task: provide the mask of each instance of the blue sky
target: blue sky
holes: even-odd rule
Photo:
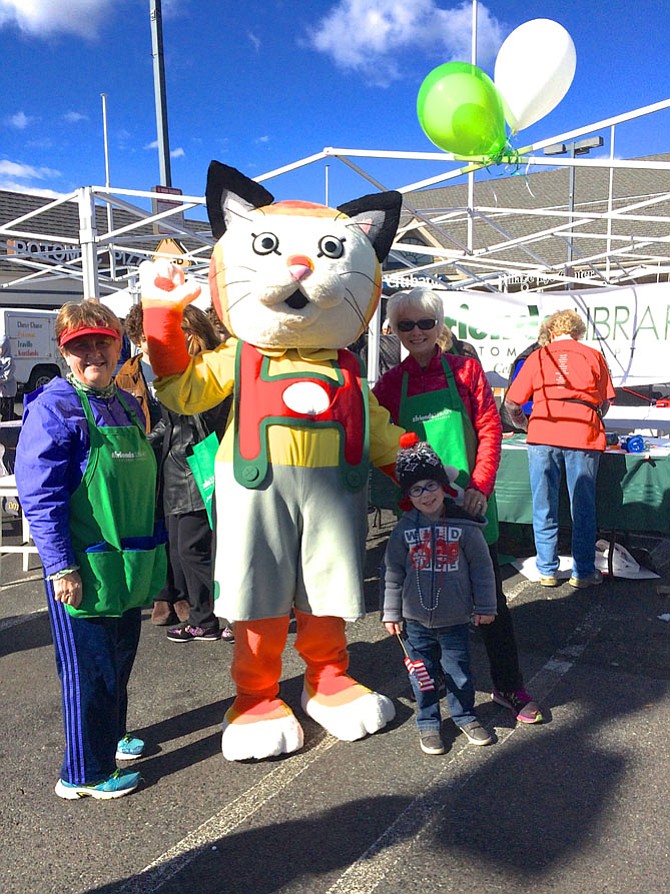
[[[436,0],[163,0],[163,23],[172,179],[186,194],[203,195],[208,162],[214,157],[254,177],[330,146],[409,151],[434,151],[416,117],[416,98],[421,82],[433,67],[449,60],[469,61],[472,3]],[[101,93],[106,92],[111,182],[115,188],[150,189],[159,182],[149,0],[0,0],[0,188],[61,194],[81,186],[105,183]],[[568,94],[550,114],[512,139],[516,147],[670,98],[666,0],[595,2],[560,0],[531,4],[509,0],[479,3],[478,64],[492,77],[497,50],[510,31],[532,18],[545,17],[561,23],[573,38],[577,54],[576,74]],[[617,129],[616,154],[625,158],[670,151],[670,113],[666,111]],[[323,162],[268,185],[278,198],[292,197],[323,201],[325,177]],[[445,167],[437,163],[364,162],[360,163],[390,189],[437,173]],[[333,205],[373,190],[334,159],[329,168],[330,201]]]

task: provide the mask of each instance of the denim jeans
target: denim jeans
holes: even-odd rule
[[[469,624],[437,628],[428,628],[416,621],[406,620],[405,625],[405,644],[412,660],[422,660],[430,677],[436,685],[440,665],[445,674],[447,690],[447,702],[451,716],[457,726],[462,726],[476,719],[474,708],[475,691],[470,670],[469,641]],[[421,691],[414,674],[410,674],[410,681],[416,697],[418,711],[416,721],[417,729],[421,731],[434,730],[439,731],[441,722],[438,690]]]
[[[600,452],[543,445],[528,444],[528,457],[533,506],[533,526],[537,558],[537,567],[541,576],[554,576],[558,570],[559,492],[563,470],[565,474],[570,503],[572,522],[572,541],[573,575],[578,578],[588,577],[595,572],[595,544],[597,533],[596,508],[596,481]]]

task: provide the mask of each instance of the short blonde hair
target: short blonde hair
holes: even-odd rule
[[[115,331],[120,339],[123,335],[123,327],[118,317],[107,307],[96,300],[85,299],[80,302],[68,302],[61,307],[57,316],[55,328],[58,343],[61,344],[62,335],[67,332],[82,329],[101,328]]]
[[[418,287],[406,292],[397,292],[389,298],[387,305],[387,316],[394,334],[398,334],[397,324],[403,312],[408,311],[414,311],[425,313],[427,317],[437,320],[437,338],[439,339],[444,328],[444,308],[442,300],[434,291],[423,287]]]
[[[547,345],[550,341],[550,334],[547,326],[546,321],[542,321],[539,327],[537,339],[538,346],[543,346]]]
[[[576,340],[583,338],[586,332],[586,326],[581,316],[575,311],[571,309],[565,309],[556,312],[547,318],[544,322],[547,330],[554,335],[569,335]]]

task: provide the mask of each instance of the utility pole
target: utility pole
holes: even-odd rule
[[[157,128],[157,137],[159,157],[160,179],[160,185],[171,187],[171,175],[165,79],[162,26],[161,0],[150,0],[150,10],[152,37],[152,48]]]
[[[572,278],[574,274],[573,264],[574,258],[574,246],[572,225],[574,221],[575,199],[575,168],[574,164],[569,167],[569,181],[568,206],[570,227],[567,237],[567,265],[564,272],[569,281],[567,285],[568,290],[574,288],[574,282]],[[573,159],[577,156],[586,155],[593,149],[602,147],[605,139],[601,136],[595,137],[577,141],[573,141],[566,144],[554,144],[544,148],[544,155],[561,155],[566,154]]]

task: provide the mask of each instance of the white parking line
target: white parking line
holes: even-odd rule
[[[390,875],[398,861],[408,859],[407,851],[415,846],[415,836],[435,823],[446,807],[445,790],[455,790],[465,785],[472,775],[480,769],[481,761],[476,762],[471,771],[453,777],[453,763],[459,758],[457,753],[433,779],[432,789],[419,796],[407,806],[397,819],[358,860],[347,869],[336,883],[329,888],[327,894],[371,894]],[[532,679],[530,687],[541,703],[558,682],[572,667],[601,627],[605,617],[604,609],[596,605],[575,630],[573,641],[553,655]],[[516,727],[498,737],[500,743],[506,741],[518,727]],[[438,786],[434,784],[449,774],[449,778]]]
[[[282,793],[303,773],[340,740],[325,735],[304,753],[298,754],[279,764],[259,782],[237,798],[117,889],[117,894],[152,894],[206,851]],[[416,797],[378,839],[342,875],[326,894],[371,894],[389,875],[398,861],[406,858],[406,851],[413,846],[415,836],[434,822],[445,806],[444,789],[462,787],[481,765],[481,760],[474,762],[472,770],[454,777],[453,765],[462,754],[459,750],[432,779],[431,789]],[[556,652],[532,678],[531,686],[539,701],[543,700],[560,680],[572,667],[601,627],[606,616],[603,607],[594,606],[574,632],[570,642]],[[498,737],[501,744],[516,732],[514,728]],[[435,785],[447,775],[447,782]],[[470,753],[465,745],[462,752]]]
[[[259,782],[237,798],[150,864],[138,874],[117,890],[117,894],[150,894],[189,865],[194,859],[213,846],[216,841],[229,834],[245,821],[286,789],[319,758],[340,740],[325,734],[315,745],[305,752],[294,756],[278,765]]]

